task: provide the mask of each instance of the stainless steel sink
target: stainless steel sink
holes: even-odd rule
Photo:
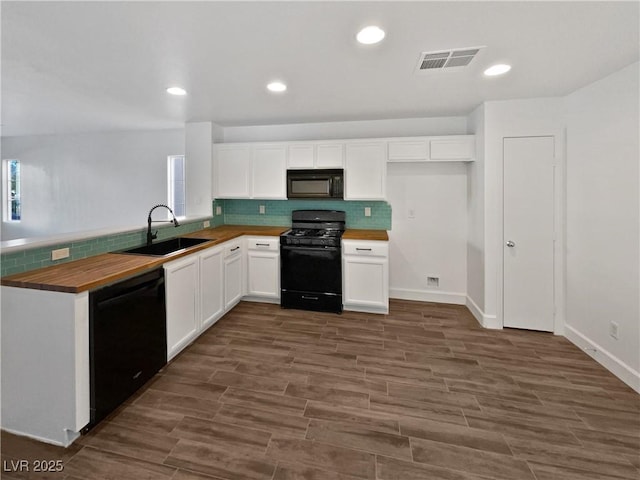
[[[134,248],[121,251],[117,253],[156,256],[164,256],[202,243],[210,241],[214,239],[201,239],[193,238],[180,237]]]

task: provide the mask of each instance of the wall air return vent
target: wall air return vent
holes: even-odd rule
[[[470,48],[448,50],[429,52],[422,52],[420,56],[416,69],[416,73],[424,73],[438,71],[456,71],[468,66],[483,47],[468,47]]]

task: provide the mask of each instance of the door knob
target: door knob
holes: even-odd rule
[[[514,242],[510,240],[506,242],[506,246],[511,248],[514,247],[515,247],[515,242]]]

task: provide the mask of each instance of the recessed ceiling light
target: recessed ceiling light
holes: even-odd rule
[[[510,65],[504,64],[497,64],[487,68],[483,73],[487,76],[495,76],[504,74],[510,71],[511,67]]]
[[[279,93],[283,92],[287,90],[287,86],[283,82],[277,81],[273,81],[275,82],[272,82],[267,85],[267,89],[272,92]]]
[[[178,87],[170,87],[166,89],[167,93],[168,93],[172,95],[182,96],[186,95],[187,91],[182,88]]]
[[[385,32],[377,26],[371,25],[373,26],[368,26],[359,31],[356,37],[358,41],[363,44],[374,44],[379,42],[385,38]]]

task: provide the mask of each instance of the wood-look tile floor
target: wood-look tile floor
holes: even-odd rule
[[[531,480],[640,479],[640,397],[564,338],[543,333],[512,330],[494,331],[482,329],[465,307],[393,300],[389,316],[349,313],[339,315],[287,310],[268,304],[241,303],[189,347],[116,412],[67,450],[2,433],[3,470],[17,459],[63,460],[63,473],[47,475],[3,472],[2,478],[123,479],[224,480],[425,480]]]

